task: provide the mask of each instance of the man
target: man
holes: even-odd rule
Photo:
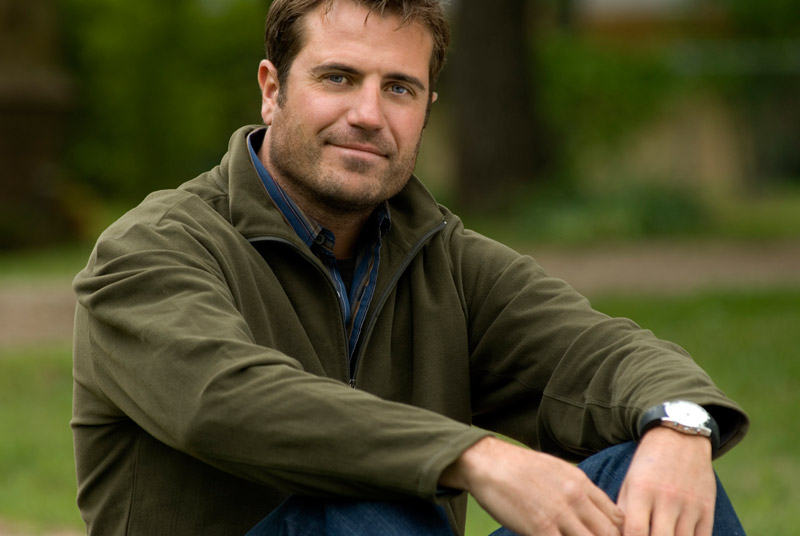
[[[256,524],[261,534],[336,533],[385,534],[384,522],[397,534],[464,532],[466,489],[508,529],[521,534],[710,534],[738,524],[728,505],[713,516],[717,487],[710,460],[743,438],[748,420],[679,347],[657,339],[628,321],[604,317],[561,281],[548,277],[531,259],[464,228],[458,218],[436,203],[412,173],[448,39],[447,25],[436,0],[274,0],[267,21],[267,55],[258,72],[265,128],[247,127],[236,132],[220,165],[175,190],[155,193],[102,234],[86,268],[76,277],[74,432],[80,508],[91,534],[243,534]],[[601,450],[597,482],[626,465],[636,449],[626,477],[604,486],[616,503],[580,470],[553,455],[576,461]],[[517,448],[472,425],[509,435],[535,449]]]

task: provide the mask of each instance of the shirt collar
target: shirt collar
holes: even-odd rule
[[[267,128],[260,128],[248,134],[248,144],[251,160],[269,195],[285,219],[308,247],[312,248],[316,245],[332,252],[335,240],[333,233],[311,218],[305,215],[288,194],[272,177],[263,164],[258,156],[258,152],[264,140]],[[368,225],[374,229],[378,240],[387,232],[391,225],[391,221],[388,203],[383,202],[374,211],[369,221]]]

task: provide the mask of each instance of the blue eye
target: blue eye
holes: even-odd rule
[[[330,81],[336,84],[340,84],[344,82],[345,80],[344,76],[339,74],[332,74],[327,77],[329,81]]]
[[[390,90],[394,93],[400,95],[406,94],[409,92],[407,88],[403,86],[398,84],[395,84],[391,86]]]

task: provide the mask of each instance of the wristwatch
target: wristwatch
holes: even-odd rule
[[[647,431],[656,426],[665,426],[686,434],[708,437],[712,444],[712,455],[716,454],[720,444],[720,434],[718,425],[712,416],[701,406],[695,403],[687,401],[672,401],[656,405],[644,412],[640,419],[638,429],[640,438]]]

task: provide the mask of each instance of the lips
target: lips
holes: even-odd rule
[[[332,137],[324,141],[327,144],[342,149],[357,152],[366,153],[386,158],[392,152],[385,148],[389,143],[382,143],[380,139],[349,139],[341,137]]]
[[[340,148],[363,152],[370,153],[379,156],[384,157],[388,156],[378,148],[372,145],[356,143],[352,143],[340,144],[333,143],[332,145]]]

